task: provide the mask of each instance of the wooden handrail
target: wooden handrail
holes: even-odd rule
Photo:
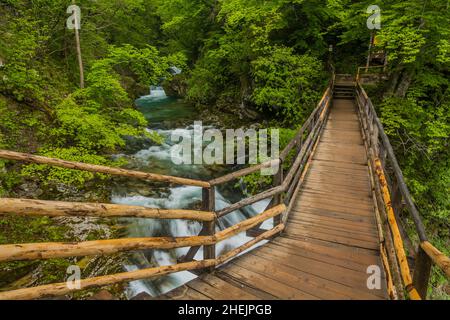
[[[384,130],[384,128],[376,113],[376,112],[372,104],[360,82],[358,82],[358,88],[367,100],[368,106],[374,116],[373,120],[377,126],[381,140],[389,158],[394,170],[394,174],[396,175],[397,181],[399,183],[399,187],[407,206],[411,214],[416,227],[416,230],[419,236],[421,241],[428,241],[427,237],[423,223],[419,213],[415,205],[409,190],[406,184],[403,176],[402,171],[399,165],[391,144]]]
[[[68,161],[59,159],[40,156],[4,150],[0,150],[0,159],[14,160],[38,164],[48,165],[70,169],[113,175],[152,181],[165,182],[182,185],[204,187],[210,187],[209,182],[157,174],[123,169],[105,166],[89,164],[78,162]]]
[[[253,217],[243,221],[233,226],[219,232],[212,236],[172,237],[142,238],[117,239],[107,240],[89,241],[77,243],[60,243],[56,242],[48,243],[15,244],[9,245],[0,245],[0,262],[28,260],[48,259],[111,254],[119,252],[152,249],[171,249],[185,247],[199,246],[216,244],[237,234],[248,230],[266,220],[283,213],[286,207],[282,204]]]
[[[376,170],[382,190],[382,194],[387,212],[387,217],[391,230],[397,255],[398,262],[405,287],[408,292],[411,299],[416,300],[421,300],[420,296],[415,288],[414,288],[410,270],[405,252],[402,238],[399,230],[397,224],[395,216],[387,183],[381,163],[379,159],[375,159]]]
[[[79,287],[69,287],[66,281],[64,282],[33,287],[3,292],[0,292],[0,300],[27,300],[62,296],[73,292],[120,283],[152,278],[154,277],[167,275],[173,273],[190,270],[196,270],[217,265],[215,259],[211,259],[209,260],[193,261],[174,265],[157,267],[138,270],[103,276],[96,277],[80,280]]]
[[[431,260],[450,278],[450,259],[433,246],[428,240],[423,222],[408,188],[389,139],[370,99],[362,86],[361,82],[358,80],[356,85],[357,101],[363,126],[363,131],[374,170],[377,175],[378,187],[381,188],[380,192],[380,196],[384,202],[386,218],[389,223],[390,230],[393,239],[396,255],[403,280],[411,298],[415,299],[426,298],[427,288],[430,274]],[[416,267],[412,278],[404,248],[403,237],[407,235],[401,233],[397,221],[395,214],[395,210],[400,210],[393,207],[394,202],[403,201],[415,225],[415,230],[419,237],[420,242],[416,256]],[[391,179],[395,179],[395,183],[390,186],[387,180],[385,166],[385,162],[389,162],[393,172]],[[394,194],[394,198],[390,195]]]
[[[239,247],[215,259],[211,259],[181,263],[169,266],[164,266],[110,275],[102,276],[81,280],[78,287],[69,287],[65,282],[15,290],[12,291],[0,292],[0,300],[7,300],[34,299],[48,297],[59,296],[73,292],[120,283],[150,278],[188,270],[195,270],[218,266],[233,258],[258,243],[269,238],[283,230],[285,226],[282,224],[258,236]],[[250,229],[262,221],[266,220],[283,213],[286,208],[283,204],[268,210],[264,213],[242,222],[239,227],[235,226],[222,231],[217,234],[214,241],[218,242]]]
[[[140,206],[121,205],[115,204],[89,203],[50,201],[27,199],[16,199],[0,198],[0,216],[5,215],[32,216],[40,216],[59,217],[64,216],[121,218],[132,217],[139,218],[162,219],[177,219],[199,221],[213,221],[216,216],[214,212],[199,211],[193,210],[168,210],[156,208],[148,208]]]
[[[284,229],[285,225],[280,225],[266,232],[253,239],[241,246],[215,259],[188,262],[139,270],[97,277],[80,280],[79,287],[69,287],[66,282],[21,289],[3,292],[0,292],[0,300],[26,300],[59,296],[78,291],[111,285],[126,282],[152,278],[166,275],[182,271],[189,271],[203,269],[210,267],[216,267],[237,256],[244,251],[250,248],[260,242],[267,239],[280,232]]]
[[[273,160],[267,161],[258,165],[251,166],[231,173],[215,179],[209,181],[209,182],[211,186],[215,186],[223,184],[244,176],[254,173],[262,169],[269,168],[280,165],[280,159],[277,159]]]
[[[121,252],[154,249],[159,249],[163,250],[201,245],[213,244],[215,241],[212,236],[194,236],[190,237],[177,237],[135,238],[102,240],[68,243],[60,242],[38,243],[0,245],[0,262],[52,259],[57,258],[79,257],[99,255],[107,255]]]
[[[450,278],[450,258],[445,255],[441,252],[429,242],[425,241],[420,244],[421,247],[433,261],[446,275],[446,276]]]

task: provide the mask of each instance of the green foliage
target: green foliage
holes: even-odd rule
[[[303,52],[300,54],[293,49],[283,45],[284,33],[291,32],[285,21],[294,21],[293,15],[303,14],[318,23],[317,17],[324,13],[312,14],[311,2],[301,6],[299,1],[253,1],[233,0],[231,1],[219,1],[216,19],[222,28],[212,28],[211,34],[205,42],[203,53],[193,69],[188,84],[188,98],[199,104],[210,104],[222,99],[223,95],[234,94],[234,103],[240,103],[277,115],[279,120],[285,121],[290,124],[303,120],[317,100],[322,87],[310,85],[321,80],[323,67],[317,58]],[[326,47],[319,34],[314,41],[323,45],[319,51],[323,52]],[[296,41],[301,36],[296,33]],[[312,35],[307,34],[308,39],[312,39]],[[307,46],[301,46],[302,51]]]
[[[67,185],[73,185],[81,188],[86,182],[92,180],[96,177],[100,179],[106,179],[105,175],[82,171],[72,170],[50,166],[33,164],[25,167],[21,172],[22,176],[39,180],[45,185],[54,182],[63,183]],[[57,158],[65,160],[101,165],[114,165],[103,157],[90,154],[83,149],[71,148],[55,148],[50,150],[42,150],[41,154],[45,156]]]
[[[254,195],[261,192],[269,189],[273,184],[273,175],[261,175],[260,172],[256,172],[249,175],[244,176],[238,184],[243,183],[245,187],[246,193],[249,195]],[[298,130],[292,129],[280,128],[276,128],[279,132],[279,139],[280,153],[294,137]],[[288,156],[286,160],[283,164],[283,169],[288,170],[292,163],[293,156],[295,151],[292,151]],[[259,159],[259,163],[260,162],[268,161],[265,159]]]
[[[320,99],[320,94],[316,91],[318,81],[320,84],[321,68],[321,64],[317,59],[308,55],[299,56],[293,54],[293,50],[289,48],[274,48],[270,55],[260,57],[252,63],[255,86],[252,99],[257,106],[262,110],[269,109],[269,111],[275,111],[280,118],[289,119],[290,123],[299,123],[307,117],[311,111],[311,107]]]

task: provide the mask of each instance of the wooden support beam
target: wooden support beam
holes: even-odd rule
[[[277,187],[282,185],[283,183],[284,176],[282,163],[280,163],[279,169],[275,176],[274,175],[273,183],[274,183],[273,187]],[[274,196],[273,204],[275,205],[275,206],[283,203],[283,193],[280,193]],[[275,227],[281,223],[281,215],[278,215],[273,218],[273,226]]]
[[[282,204],[269,209],[266,211],[258,215],[241,222],[236,225],[216,233],[215,237],[217,240],[219,242],[236,235],[242,232],[246,231],[267,220],[281,214],[286,210],[286,205]]]
[[[239,247],[221,256],[217,259],[217,265],[224,263],[237,256],[246,250],[250,249],[252,247],[258,243],[264,240],[271,239],[274,235],[278,234],[284,230],[285,226],[284,224],[279,224],[274,228],[259,235],[250,241]]]
[[[210,186],[209,182],[202,181],[156,174],[111,167],[98,165],[87,164],[79,162],[75,162],[52,158],[4,150],[0,150],[0,159],[13,160],[60,167],[77,170],[121,176],[145,180],[172,183],[180,185],[196,186],[201,187],[208,187]]]
[[[203,210],[215,211],[215,187],[211,187],[209,188],[203,188],[202,192],[203,202]],[[212,259],[216,258],[216,250],[215,243],[208,245],[204,245],[203,255],[205,260]],[[212,220],[214,221],[204,222],[204,229],[207,236],[214,236],[215,232],[216,220]],[[211,267],[208,271],[213,271],[215,267]]]
[[[419,246],[415,258],[415,262],[413,279],[413,283],[419,294],[424,301],[427,297],[427,293],[432,264],[432,260],[422,248],[423,247]]]
[[[283,186],[276,187],[260,193],[254,196],[244,199],[217,212],[217,215],[219,218],[224,216],[234,211],[255,203],[260,201],[271,197],[277,194],[284,192],[284,186],[282,185]]]
[[[178,219],[200,221],[214,221],[216,215],[212,212],[199,211],[191,210],[166,210],[155,208],[148,208],[140,206],[119,205],[113,204],[89,203],[66,202],[34,200],[30,199],[16,199],[0,198],[0,215],[37,216],[42,216],[57,217],[61,216],[94,217],[122,218],[129,217],[159,219]]]

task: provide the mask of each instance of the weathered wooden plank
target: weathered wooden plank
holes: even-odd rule
[[[304,207],[300,210],[297,209],[293,209],[294,212],[299,212],[297,213],[302,214],[303,212],[315,215],[328,217],[335,218],[343,220],[348,220],[354,222],[359,222],[371,224],[375,222],[375,218],[374,217],[366,216],[361,216],[350,214],[343,213],[339,213],[334,211],[330,211],[322,209],[317,209],[308,207],[308,208]]]
[[[359,271],[362,268],[367,268],[368,265],[373,265],[379,263],[379,258],[371,252],[373,255],[366,254],[360,251],[358,252],[354,251],[351,247],[333,248],[329,246],[322,245],[315,243],[310,240],[299,241],[283,237],[282,237],[266,245],[274,248],[274,250],[283,251],[293,255],[297,255],[340,266]]]
[[[337,228],[346,230],[350,232],[357,232],[375,235],[377,234],[377,230],[372,224],[354,223],[347,221],[343,221],[339,219],[336,219],[324,217],[319,217],[312,215],[308,215],[304,212],[300,215],[292,216],[292,223],[302,223],[315,224],[325,228],[331,227],[332,228]]]
[[[219,278],[214,275],[206,274],[201,277],[201,280],[215,288],[220,289],[222,292],[231,293],[234,299],[241,300],[259,300],[260,298],[255,295],[242,290],[240,286],[236,286],[229,283]]]
[[[296,300],[318,300],[318,297],[314,296],[296,288],[291,285],[284,284],[272,279],[268,276],[264,274],[257,273],[242,267],[234,263],[234,261],[228,266],[221,271],[239,279],[245,283],[249,283],[253,286],[262,290],[281,299]]]
[[[292,218],[291,224],[295,227],[306,228],[310,228],[313,230],[320,230],[331,234],[340,235],[346,235],[351,238],[359,239],[364,240],[372,240],[377,239],[377,234],[376,230],[370,230],[353,227],[347,225],[326,223],[322,221],[307,220],[303,219],[299,220],[299,219]]]
[[[354,239],[347,237],[339,235],[335,235],[321,231],[312,230],[312,228],[305,229],[296,228],[290,225],[286,229],[286,236],[293,238],[300,237],[309,237],[341,244],[351,246],[359,247],[373,250],[377,250],[379,247],[379,243],[372,241],[366,241]]]
[[[252,284],[243,282],[242,280],[220,270],[217,270],[214,275],[218,278],[237,287],[239,287],[242,291],[250,294],[255,296],[260,299],[265,300],[275,300],[279,299],[279,298],[271,294],[253,286]]]
[[[366,274],[338,266],[329,264],[324,262],[299,256],[289,255],[279,252],[275,250],[268,252],[261,250],[252,252],[252,254],[274,260],[280,262],[297,270],[304,272],[345,285],[358,290],[367,291],[367,274]],[[373,294],[383,296],[383,293],[376,293],[374,289]]]
[[[308,232],[312,231],[313,232],[317,232],[326,234],[338,237],[341,237],[352,240],[358,240],[366,242],[375,243],[373,244],[378,245],[377,235],[360,232],[355,231],[349,232],[349,230],[344,230],[339,228],[327,226],[322,226],[324,225],[300,221],[295,221],[289,224],[288,234],[290,229],[301,234],[305,231]]]
[[[328,210],[337,212],[341,213],[345,213],[358,215],[365,216],[372,216],[371,211],[374,208],[362,209],[349,206],[338,206],[331,202],[330,204],[326,200],[322,202],[318,201],[307,201],[299,202],[293,207],[299,210],[305,207]]]
[[[252,252],[248,258],[242,259],[236,262],[246,268],[268,275],[275,280],[292,285],[308,292],[322,299],[356,299],[379,300],[381,297],[371,293],[367,290],[348,286],[338,282],[333,279],[324,278],[298,269],[284,263],[285,260],[292,256],[292,254],[280,254],[278,257],[285,256],[282,264],[279,259],[270,259],[270,254],[260,254],[257,252]]]

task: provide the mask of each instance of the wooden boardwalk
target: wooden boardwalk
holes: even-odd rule
[[[379,254],[379,243],[369,177],[366,152],[364,147],[354,101],[347,99],[335,99],[324,131],[314,157],[303,187],[290,214],[286,229],[283,234],[265,245],[235,259],[210,274],[206,274],[163,296],[158,299],[319,299],[387,299],[385,280],[381,280],[382,286],[381,290],[369,290],[367,286],[367,267],[376,265],[383,269]]]

